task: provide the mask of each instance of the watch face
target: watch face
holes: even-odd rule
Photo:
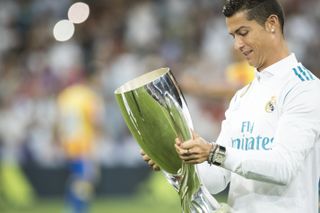
[[[215,154],[214,158],[214,162],[215,164],[220,166],[224,161],[225,159],[225,151],[226,151],[225,147],[221,146],[219,146],[219,147]]]
[[[215,160],[217,163],[221,164],[223,162],[224,158],[224,156],[223,156],[219,154],[219,156],[218,154]]]
[[[225,156],[219,155],[218,154],[216,161],[220,162],[221,163],[223,161],[224,157]]]

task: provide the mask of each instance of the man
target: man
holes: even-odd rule
[[[94,188],[94,182],[97,178],[98,170],[94,155],[94,151],[100,130],[101,122],[100,118],[102,114],[102,101],[100,97],[94,89],[95,81],[96,76],[92,73],[86,73],[84,72],[79,74],[81,80],[77,80],[60,92],[57,100],[60,117],[59,128],[59,134],[68,162],[69,170],[70,174],[68,184],[66,200],[71,213],[84,213],[89,212],[89,207],[90,201]]]
[[[231,100],[219,137],[215,142],[209,143],[194,132],[191,140],[183,142],[177,138],[175,146],[181,159],[186,163],[199,164],[199,172],[205,184],[213,195],[225,188],[230,181],[228,203],[235,212],[251,213],[274,212],[280,213],[284,212],[297,213],[307,212],[318,213],[318,198],[320,130],[320,81],[296,59],[295,55],[289,52],[283,35],[284,17],[282,8],[276,0],[227,0],[224,6],[223,12],[226,17],[226,22],[229,33],[234,39],[234,48],[242,53],[249,63],[256,68],[256,75],[254,80],[248,85],[238,91]],[[145,160],[156,169],[154,163],[144,156]],[[207,165],[206,161],[212,166]]]

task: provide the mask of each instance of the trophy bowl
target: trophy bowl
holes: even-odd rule
[[[220,208],[220,204],[218,203],[201,183],[194,165],[186,164],[181,161],[174,147],[175,142],[175,138],[179,137],[184,141],[191,139],[192,135],[191,131],[192,127],[192,123],[189,111],[183,95],[180,90],[176,81],[169,68],[161,68],[147,73],[127,82],[115,90],[115,96],[123,117],[131,133],[145,153],[159,166],[168,180],[179,193],[182,209],[182,211],[187,213],[192,212],[210,213],[215,212]]]
[[[185,116],[181,116],[182,110],[186,107],[184,101],[181,97],[178,90],[172,90],[175,88],[174,81],[171,80],[172,75],[168,73],[169,69],[163,68],[143,75],[126,83],[115,91],[116,98],[121,110],[123,116],[130,131],[140,146],[144,151],[154,162],[158,164],[161,169],[175,175],[181,167],[182,162],[174,148],[175,138],[183,133],[185,139],[189,138],[189,126],[185,124],[191,125],[190,120],[188,124],[189,112]],[[179,126],[177,130],[175,126]],[[177,103],[180,106],[176,107]]]

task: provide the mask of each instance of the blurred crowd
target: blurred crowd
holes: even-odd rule
[[[95,78],[93,89],[103,99],[103,110],[100,115],[103,124],[96,144],[95,155],[98,162],[107,167],[120,166],[135,166],[143,163],[139,155],[139,148],[132,138],[122,118],[113,94],[114,90],[125,82],[143,73],[162,67],[170,67],[184,91],[194,123],[194,127],[198,132],[209,140],[214,140],[218,134],[223,113],[232,92],[239,84],[230,81],[226,75],[226,67],[233,63],[232,39],[228,34],[221,11],[223,0],[92,0],[84,1],[90,6],[90,15],[87,21],[77,25],[74,37],[66,42],[59,42],[54,39],[52,31],[55,23],[59,20],[65,18],[69,6],[76,1],[66,0],[2,0],[0,5],[0,153],[2,160],[24,163],[35,163],[40,166],[49,167],[62,166],[65,162],[65,158],[56,128],[58,122],[57,97],[62,90],[80,78],[83,73],[91,73]],[[297,56],[315,75],[320,76],[320,41],[318,37],[320,33],[320,0],[282,0],[286,14],[285,35],[288,40],[290,48]],[[203,93],[200,88],[212,88]]]

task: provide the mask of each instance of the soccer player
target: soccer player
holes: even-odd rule
[[[228,202],[233,212],[250,213],[267,213],[271,212],[282,213],[300,213],[304,212],[313,213],[318,213],[318,185],[320,169],[320,81],[289,51],[283,34],[284,20],[283,9],[277,0],[226,0],[222,13],[226,16],[226,22],[229,33],[234,38],[234,48],[246,58],[250,65],[255,67],[256,71],[254,80],[248,85],[236,92],[227,109],[220,134],[215,142],[209,143],[194,132],[192,139],[183,142],[177,137],[175,147],[180,157],[185,163],[198,164],[199,173],[205,184],[211,193],[215,194],[223,190],[230,183]],[[159,169],[149,157],[142,153],[144,159],[155,169]]]
[[[93,88],[95,76],[91,73],[85,73],[86,75],[81,76],[80,80],[75,82],[62,90],[58,97],[58,107],[60,116],[59,129],[60,138],[68,161],[68,165],[70,174],[67,189],[67,194],[66,199],[68,207],[72,213],[85,213],[89,212],[89,205],[94,189],[94,182],[97,177],[97,166],[95,162],[94,151],[99,133],[101,123],[100,118],[102,111],[102,101],[100,97]]]
[[[228,204],[232,207],[234,212],[258,213],[263,212],[318,213],[318,199],[320,130],[320,81],[302,64],[298,61],[294,54],[289,51],[283,34],[284,16],[281,5],[275,0],[227,0],[223,9],[229,34],[234,38],[234,48],[243,54],[249,63],[256,68],[256,75],[254,80],[248,85],[238,91],[232,99],[223,122],[221,133],[215,142],[209,143],[195,133],[193,139],[183,142],[177,138],[175,146],[179,155],[186,163],[199,164],[199,170],[204,182],[213,194],[223,190],[230,181]],[[211,165],[211,167],[201,163],[206,161]]]

